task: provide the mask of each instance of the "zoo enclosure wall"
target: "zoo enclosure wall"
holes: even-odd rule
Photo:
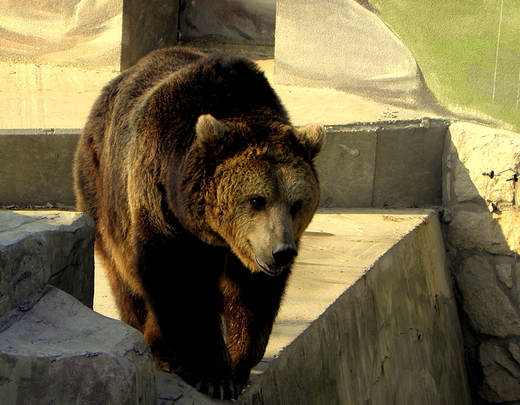
[[[324,147],[316,161],[322,188],[321,206],[329,208],[435,207],[442,205],[442,157],[444,141],[449,124],[446,120],[424,118],[410,121],[365,123],[326,126],[327,133]],[[21,130],[0,130],[0,206],[64,208],[73,208],[75,203],[72,178],[72,162],[81,129],[40,130],[36,129]]]

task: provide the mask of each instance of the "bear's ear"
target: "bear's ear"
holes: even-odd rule
[[[230,132],[230,127],[222,123],[209,114],[205,114],[198,117],[196,125],[196,135],[197,141],[203,144],[213,144],[218,143],[224,139],[226,135]]]
[[[322,147],[324,138],[325,131],[323,126],[314,124],[310,124],[296,129],[296,136],[299,142],[309,151],[312,160],[320,151]]]

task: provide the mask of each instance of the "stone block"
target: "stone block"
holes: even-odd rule
[[[509,181],[520,167],[520,139],[517,134],[470,123],[460,122],[451,124],[446,139],[444,162],[444,177],[445,181],[444,196],[444,204],[448,205],[469,202],[476,202],[482,205],[494,204],[498,208],[507,208],[515,204],[517,200],[518,189],[516,181]],[[482,174],[494,172],[493,178]]]
[[[94,405],[119,404],[138,404],[149,405],[156,404],[155,368],[151,353],[141,333],[120,321],[107,318],[89,309],[72,297],[58,289],[48,286],[41,290],[33,307],[11,311],[0,326],[0,396],[2,404],[87,404]]]
[[[520,231],[517,225],[520,219],[520,211],[513,210],[498,212],[491,212],[480,205],[470,204],[461,204],[447,209],[448,221],[448,236],[452,245],[457,248],[461,248],[465,249],[504,255],[514,255],[520,253]]]
[[[481,344],[479,350],[484,376],[482,388],[479,391],[479,395],[491,403],[501,403],[511,401],[518,401],[520,397],[520,364],[518,360],[519,349],[517,344],[511,343],[505,343],[505,347],[493,344],[489,342]]]
[[[19,304],[28,296],[49,283],[62,289],[75,297],[87,306],[92,307],[94,284],[94,261],[93,254],[94,232],[94,222],[88,215],[75,212],[41,211],[0,211],[0,315],[10,308]]]
[[[517,294],[514,288],[505,288],[499,284],[508,284],[510,275],[507,270],[514,269],[515,261],[513,257],[484,254],[476,254],[462,261],[460,268],[455,270],[455,278],[462,297],[464,311],[468,316],[471,327],[476,331],[483,334],[505,338],[511,335],[520,335],[520,318],[515,298]]]

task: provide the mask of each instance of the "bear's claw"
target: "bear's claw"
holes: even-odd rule
[[[205,384],[201,381],[199,381],[193,386],[200,392],[209,396],[210,397],[218,399],[222,401],[228,399],[237,399],[242,390],[236,385],[232,381],[227,381],[227,388],[225,383],[219,384],[214,384],[209,382]]]

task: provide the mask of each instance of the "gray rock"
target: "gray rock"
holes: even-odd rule
[[[480,347],[480,357],[484,374],[483,388],[478,393],[485,399],[493,403],[499,403],[509,401],[517,401],[520,397],[520,365],[509,350],[504,347],[494,345],[488,342],[484,342]]]
[[[140,332],[119,321],[108,318],[94,312],[66,293],[50,286],[42,289],[34,306],[12,311],[0,326],[0,397],[3,405],[18,404],[85,404],[94,405],[119,404],[156,404],[155,370],[151,353]]]
[[[463,308],[469,318],[472,327],[477,331],[485,334],[504,338],[510,335],[520,335],[520,317],[511,300],[498,285],[498,278],[495,273],[496,259],[500,265],[504,265],[503,258],[495,259],[490,255],[477,254],[464,260],[459,270],[455,274],[456,280],[463,297]]]
[[[14,306],[18,305],[28,296],[49,283],[69,293],[86,305],[92,308],[94,284],[94,260],[93,256],[94,228],[93,220],[85,214],[74,212],[42,211],[0,211],[0,267],[2,274],[0,281],[0,315]]]
[[[508,288],[512,288],[513,286],[513,265],[509,263],[499,263],[496,267],[498,277],[501,282],[505,284]]]

